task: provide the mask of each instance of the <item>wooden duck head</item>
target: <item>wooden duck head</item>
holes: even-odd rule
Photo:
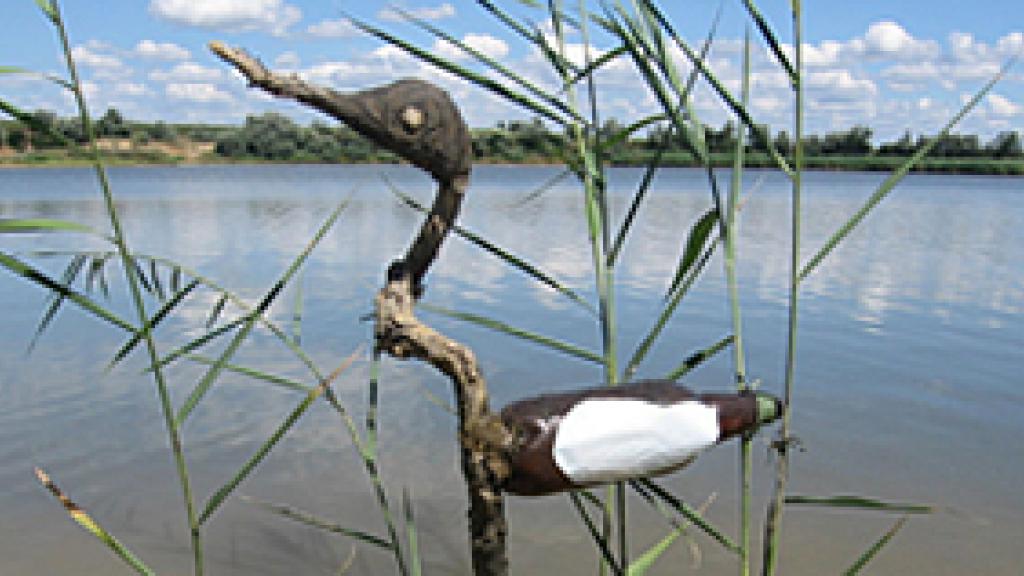
[[[627,479],[665,474],[689,464],[702,451],[733,436],[754,431],[761,425],[778,419],[783,409],[779,400],[767,394],[752,392],[733,394],[698,394],[668,381],[644,381],[612,387],[602,387],[566,393],[544,395],[515,402],[505,407],[501,413],[502,421],[517,433],[516,444],[509,456],[510,474],[504,487],[507,492],[520,495],[540,495]]]

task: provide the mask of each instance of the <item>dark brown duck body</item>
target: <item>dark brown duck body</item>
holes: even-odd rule
[[[687,464],[704,448],[777,419],[781,413],[781,403],[770,395],[752,392],[733,394],[712,393],[700,394],[666,380],[651,380],[611,387],[600,387],[564,393],[547,394],[514,402],[501,410],[501,418],[516,434],[516,445],[509,457],[510,473],[503,490],[516,495],[542,495],[637,476],[651,476],[669,472]],[[684,419],[695,418],[705,420],[695,429],[685,425],[678,428],[678,435],[696,435],[692,442],[679,438],[684,445],[673,453],[671,460],[657,459],[657,465],[647,470],[644,463],[629,462],[629,453],[614,455],[618,438],[624,443],[637,441],[637,434],[649,433],[642,426],[655,426],[650,442],[656,445],[664,438],[675,438],[677,430],[657,430],[658,422],[630,422],[617,420],[615,416],[620,413],[626,421],[638,408],[641,414],[659,414],[674,410]],[[580,474],[571,466],[559,463],[558,453],[573,449],[560,444],[578,442],[560,433],[567,418],[573,418],[578,430],[581,416],[587,407],[596,407],[609,417],[581,423],[593,427],[594,437],[607,444],[609,463],[605,473]],[[677,418],[665,421],[671,424],[682,422]],[[638,450],[637,459],[643,458],[642,450]],[[577,439],[580,433],[576,431],[571,434]]]

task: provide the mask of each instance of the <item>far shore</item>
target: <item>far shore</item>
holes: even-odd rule
[[[384,165],[400,163],[388,161],[326,162],[308,159],[300,159],[283,161],[254,158],[227,158],[207,156],[185,159],[179,157],[147,158],[142,159],[107,153],[104,157],[104,165],[116,167],[148,167],[250,165],[325,165],[336,164],[359,165]],[[911,170],[916,173],[1012,176],[1024,176],[1024,160],[925,158]],[[805,158],[805,169],[816,171],[890,172],[900,167],[907,159],[893,156],[817,156]],[[85,158],[36,156],[29,161],[22,161],[14,156],[0,157],[0,169],[34,169],[84,167],[92,166],[92,160]],[[512,161],[499,158],[477,159],[473,162],[478,165],[527,166],[564,166],[562,162],[536,157]],[[616,167],[645,167],[649,159],[638,154],[628,158],[613,159],[609,165]],[[748,154],[745,168],[775,168],[776,164],[766,155]],[[662,162],[662,167],[701,167],[698,163],[686,158],[671,158]],[[713,159],[716,168],[727,168],[731,167],[731,159],[724,155]]]

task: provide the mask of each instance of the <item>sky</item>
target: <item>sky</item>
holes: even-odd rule
[[[555,78],[536,49],[472,0],[399,0],[395,3],[341,0],[65,0],[61,6],[91,108],[96,114],[114,106],[130,119],[143,121],[241,123],[247,115],[275,110],[305,123],[319,117],[294,103],[277,100],[247,87],[240,77],[208,52],[206,45],[212,39],[243,47],[277,70],[297,73],[308,80],[343,90],[356,90],[411,76],[435,81],[451,93],[472,127],[494,126],[498,121],[531,118],[530,114],[359,32],[346,17],[355,17],[472,67],[465,55],[400,18],[395,7],[422,18],[541,85],[557,91]],[[890,140],[909,130],[915,134],[934,133],[1014,55],[1024,54],[1024,3],[1017,0],[978,0],[972,3],[949,0],[830,0],[803,3],[807,132],[822,133],[863,125],[873,128],[876,140]],[[718,8],[723,12],[708,63],[729,88],[738,94],[744,30],[751,24],[741,0],[668,0],[660,3],[689,44],[701,44]],[[65,75],[57,37],[33,0],[5,0],[1,9],[0,64]],[[601,115],[626,124],[655,112],[658,105],[627,58],[616,58],[596,77]],[[779,130],[792,128],[792,96],[785,77],[754,29],[751,110],[756,120]],[[1006,130],[1024,130],[1024,63],[1019,63],[957,130],[989,137]],[[65,116],[73,113],[72,98],[56,85],[32,76],[0,74],[0,98],[26,109],[52,109]],[[788,1],[763,0],[757,3],[790,53],[794,50]],[[694,106],[702,121],[717,126],[729,119],[725,108],[705,85],[695,91]],[[551,34],[544,12],[514,0],[496,0],[497,4]],[[593,26],[589,31],[595,55],[616,47],[614,39]],[[569,57],[583,63],[582,33],[570,31],[566,41]],[[678,58],[682,74],[689,70],[684,58]],[[565,1],[567,10],[575,10],[579,2]]]

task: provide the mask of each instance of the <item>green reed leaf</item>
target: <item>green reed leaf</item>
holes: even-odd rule
[[[184,421],[220,375],[224,364],[228,362],[250,333],[256,322],[266,311],[304,263],[310,254],[332,227],[348,203],[344,201],[330,214],[304,249],[292,262],[283,274],[262,299],[254,310],[244,316],[244,320],[239,330],[223,352],[217,363],[210,367],[179,410],[176,419],[179,426]]]
[[[402,17],[439,38],[453,45],[502,76],[514,82],[541,99],[576,120],[581,122],[585,121],[562,101],[546,91],[540,88],[522,76],[514,72],[499,62],[482,53],[426,21],[416,17],[401,9],[395,9]]]
[[[289,390],[308,393],[313,389],[312,387],[292,379],[251,368],[230,363],[225,363],[224,370],[276,385]],[[190,354],[185,356],[191,361],[209,366],[216,364],[216,359],[200,355]]]
[[[72,84],[64,79],[54,75],[42,73],[27,69],[15,66],[0,66],[0,74],[12,74],[30,76],[44,79],[64,88],[69,90],[73,90]]]
[[[56,315],[65,298],[63,294],[51,292],[49,296],[50,303],[41,320],[29,345],[29,350],[33,350],[38,340]],[[70,288],[77,278],[87,260],[85,255],[80,254],[73,257],[66,268],[60,281],[64,287]]]
[[[154,572],[118,540],[100,525],[84,510],[67,496],[42,469],[35,467],[35,476],[51,494],[59,500],[72,520],[106,545],[116,555],[138,573],[147,576],[153,576]]]
[[[385,539],[363,531],[343,527],[334,523],[319,518],[308,512],[286,505],[253,499],[246,496],[240,496],[243,500],[288,519],[325,531],[350,537],[386,550],[391,550],[391,544]]]
[[[174,293],[170,300],[166,301],[147,322],[141,331],[133,335],[117,352],[108,364],[107,369],[110,370],[124,359],[144,338],[145,331],[151,331],[157,326],[199,285],[199,280],[192,280],[184,289]]]
[[[227,293],[225,293],[220,296],[211,310],[205,324],[206,329],[209,330],[214,326],[221,315],[229,298]]]
[[[566,297],[587,310],[588,312],[595,313],[594,307],[574,291],[528,262],[499,247],[473,232],[458,225],[454,225],[451,230],[459,236],[498,258],[513,268],[517,269]],[[408,206],[424,214],[430,212],[425,206],[407,194],[398,189],[391,181],[385,178],[386,183],[394,194]]]
[[[729,334],[707,348],[697,351],[688,357],[674,370],[667,375],[665,379],[674,380],[679,380],[691,371],[716,355],[734,342],[734,336]]]
[[[406,535],[408,546],[411,568],[411,574],[414,576],[422,576],[422,565],[418,543],[418,534],[415,522],[413,508],[411,499],[407,486],[403,490],[403,507],[406,530]]]
[[[199,337],[173,350],[158,360],[157,366],[162,367],[166,366],[204,346],[217,338],[234,330],[245,323],[247,317],[243,316],[206,333]],[[153,367],[149,366],[144,372],[151,372]]]
[[[682,528],[674,530],[632,562],[627,570],[627,576],[644,576],[653,565],[669,548],[683,532]]]
[[[667,300],[675,293],[683,281],[688,275],[707,245],[708,241],[719,217],[717,209],[711,209],[705,213],[692,225],[683,251],[671,284],[665,296]]]
[[[119,317],[108,309],[98,304],[91,299],[51,278],[41,271],[8,254],[0,252],[0,265],[16,275],[20,276],[66,298],[87,312],[117,327],[130,333],[136,333],[135,327]]]
[[[324,391],[327,385],[326,380],[308,393],[300,403],[287,417],[271,436],[226,484],[219,488],[208,501],[198,519],[200,524],[204,524],[223,502],[269,453],[286,433]]]
[[[798,81],[798,74],[794,66],[785,55],[782,49],[781,44],[765,18],[751,0],[742,0],[749,14],[754,21],[762,36],[768,44],[777,61],[783,66],[790,80],[791,85],[795,86]]]
[[[55,219],[26,219],[0,218],[0,234],[21,233],[41,233],[74,232],[84,233],[99,236],[103,236],[97,230],[89,226],[75,222]]]
[[[564,353],[577,358],[603,365],[604,361],[602,356],[569,343],[517,328],[497,320],[474,314],[456,311],[426,303],[420,303],[419,307],[425,310],[474,324],[524,340],[536,343],[556,351]]]
[[[333,372],[307,393],[305,397],[274,432],[227,483],[217,490],[207,502],[198,518],[198,524],[204,524],[216,510],[226,499],[269,453],[307,410],[316,399],[320,397],[337,378],[343,372],[355,361],[359,354],[359,349],[342,362]],[[223,357],[216,362],[219,364],[223,363]]]
[[[757,124],[745,106],[743,106],[698,56],[690,46],[681,38],[672,25],[660,10],[655,6],[651,0],[641,0],[646,9],[650,11],[677,45],[729,108],[751,131],[760,144],[764,146],[773,160],[780,169],[791,177],[794,170],[779,152],[772,141],[770,133]]]
[[[6,114],[24,124],[33,130],[47,135],[57,140],[61,145],[66,146],[74,145],[63,134],[57,131],[51,126],[41,121],[32,114],[24,111],[12,104],[0,98],[0,111]]]
[[[854,576],[860,573],[865,566],[881,551],[903,527],[909,519],[909,516],[903,516],[888,530],[867,550],[844,572],[844,576]]]
[[[614,265],[618,257],[638,213],[640,207],[646,197],[655,174],[660,166],[666,147],[659,147],[647,164],[640,183],[626,214],[613,242],[612,247],[608,254],[607,261],[610,266]]]
[[[1006,74],[1020,57],[1014,57],[1007,61],[998,73],[961,108],[939,133],[889,176],[876,190],[859,210],[837,230],[800,271],[799,278],[802,282],[852,231],[896,186],[910,171],[917,164],[959,123],[962,118],[976,106]]]
[[[893,503],[856,495],[840,495],[821,497],[801,495],[789,495],[785,497],[785,504],[864,510],[874,510],[886,512],[898,512],[908,514],[929,514],[935,511],[934,506],[912,503]]]
[[[59,15],[56,8],[50,0],[35,0],[36,4],[44,14],[53,24],[57,24],[59,21]]]
[[[629,480],[629,485],[639,492],[647,491],[662,501],[723,546],[728,550],[735,553],[739,551],[739,547],[720,530],[709,522],[695,509],[650,479]]]
[[[369,24],[352,18],[353,23],[363,31],[409,54],[442,70],[455,75],[536,113],[561,125],[567,124],[567,120],[558,113],[538,103],[526,96],[510,89],[505,84],[487,76],[475,72],[438,56],[432,52],[422,49]]]
[[[582,502],[580,494],[576,490],[569,493],[571,502],[576,510],[602,555],[607,565],[611,567],[612,573],[620,576],[624,575],[622,569],[612,553],[606,537],[600,531],[590,516]]]
[[[665,305],[651,329],[637,348],[627,365],[623,373],[623,380],[628,381],[635,372],[665,327],[686,294],[712,256],[719,243],[715,242],[710,244],[692,268],[689,274],[676,291],[670,300]]]

